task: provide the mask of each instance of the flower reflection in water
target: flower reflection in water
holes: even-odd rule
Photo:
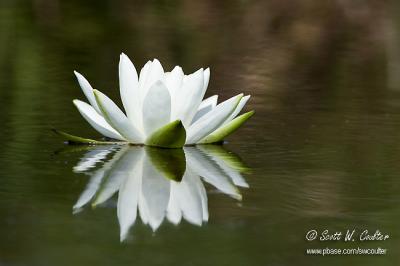
[[[203,181],[213,186],[219,191],[237,200],[242,200],[238,187],[248,188],[248,185],[240,173],[246,171],[246,168],[237,156],[216,145],[205,145],[200,147],[186,147],[182,149],[162,149],[147,147],[124,146],[120,147],[112,146],[98,146],[88,151],[74,168],[75,172],[90,174],[91,178],[86,187],[73,207],[74,213],[81,211],[83,207],[89,203],[94,207],[106,202],[118,191],[117,214],[120,227],[120,237],[122,242],[127,236],[129,230],[139,216],[143,223],[149,225],[155,232],[165,219],[176,225],[180,223],[182,218],[190,223],[200,226],[209,219],[207,196]]]

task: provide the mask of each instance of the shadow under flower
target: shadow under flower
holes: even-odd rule
[[[243,200],[238,187],[249,187],[242,175],[247,169],[237,156],[229,152],[220,146],[212,145],[206,145],[199,147],[187,147],[175,150],[133,146],[99,146],[89,149],[74,168],[74,172],[89,174],[91,177],[86,187],[73,207],[74,214],[80,212],[86,205],[90,204],[94,207],[106,202],[118,192],[117,213],[120,229],[120,240],[123,241],[127,238],[129,230],[135,223],[138,215],[144,224],[150,225],[153,231],[156,231],[165,219],[176,225],[181,222],[182,218],[192,224],[200,226],[209,219],[207,194],[203,182],[209,183],[219,191],[237,200]]]

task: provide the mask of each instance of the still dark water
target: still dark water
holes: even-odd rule
[[[128,1],[13,1],[1,0],[0,5],[0,139],[0,265],[345,265],[400,265],[400,226],[400,19],[395,1],[308,1],[155,1],[132,3]],[[219,94],[224,99],[241,92],[253,95],[246,108],[257,114],[222,147],[206,149],[197,148],[176,156],[138,149],[66,147],[49,129],[56,128],[87,137],[99,137],[73,107],[72,98],[85,99],[72,73],[76,69],[88,78],[94,87],[108,94],[118,103],[118,60],[120,52],[127,53],[138,67],[150,59],[159,58],[166,70],[181,64],[186,74],[205,66],[211,66],[211,79],[207,95]],[[344,232],[348,229],[379,231],[391,237],[385,241],[305,241],[305,234],[312,229]],[[387,255],[306,256],[306,248],[387,248]],[[175,226],[165,214],[169,197],[164,195],[175,195],[186,206],[180,221]],[[193,173],[181,180],[166,179],[153,171],[174,176],[162,162],[163,158],[171,164],[183,165]],[[146,202],[148,226],[137,213],[135,224],[129,229],[136,212],[135,200]],[[86,167],[94,158],[98,158],[94,167]]]

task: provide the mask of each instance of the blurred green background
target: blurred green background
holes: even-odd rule
[[[398,1],[368,0],[324,0],[157,1],[0,0],[0,114],[2,146],[0,152],[0,265],[245,265],[399,265],[400,229],[398,223],[400,216],[400,5]],[[209,195],[210,222],[201,228],[185,223],[175,227],[167,223],[155,233],[139,223],[134,229],[135,238],[129,243],[119,243],[119,231],[115,208],[89,209],[78,215],[72,215],[72,206],[88,181],[88,177],[73,173],[72,168],[84,153],[55,154],[64,144],[49,131],[52,127],[87,137],[99,136],[80,116],[72,104],[71,99],[84,97],[73,75],[73,69],[83,73],[94,87],[104,92],[120,104],[118,89],[118,59],[121,52],[125,52],[139,69],[148,59],[159,58],[166,71],[179,64],[187,74],[207,65],[212,69],[208,95],[219,94],[221,100],[241,92],[253,95],[246,110],[256,109],[256,115],[228,140],[227,148],[235,152],[253,171],[245,177],[251,188],[242,191],[243,201],[239,203],[216,192]],[[306,231],[316,228],[342,230],[353,228],[380,230],[390,234],[390,239],[384,242],[356,243],[361,247],[388,248],[386,256],[333,256],[327,257],[305,256],[305,249],[313,247],[349,247],[348,243],[308,243],[304,238]]]

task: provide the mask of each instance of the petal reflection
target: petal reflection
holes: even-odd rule
[[[75,213],[90,202],[93,207],[106,202],[118,193],[117,213],[120,229],[120,240],[124,241],[129,234],[129,230],[136,222],[138,215],[144,224],[148,224],[155,232],[162,224],[166,219],[173,224],[177,225],[183,220],[195,225],[200,226],[209,220],[208,200],[205,186],[203,181],[212,185],[220,192],[238,200],[243,199],[237,187],[248,187],[248,184],[240,173],[247,169],[235,155],[218,146],[189,147],[179,150],[147,148],[136,146],[129,146],[119,147],[112,146],[90,149],[78,163],[73,170],[91,175],[87,186],[73,207]],[[97,164],[111,158],[102,165]]]

